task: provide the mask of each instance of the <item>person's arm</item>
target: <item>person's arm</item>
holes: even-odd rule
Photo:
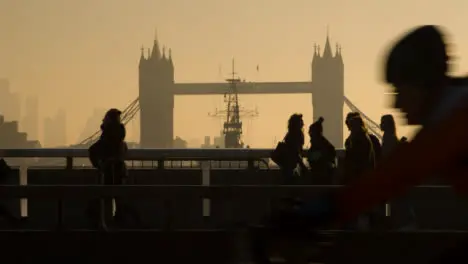
[[[308,171],[308,167],[305,165],[304,160],[303,151],[304,153],[303,144],[298,144],[300,145],[298,155],[298,161],[301,171],[301,173],[306,173],[304,172]],[[309,157],[304,157],[307,158]]]
[[[303,139],[297,136],[289,138],[292,141],[289,141],[290,145],[295,156],[296,162],[296,164],[299,164],[301,170],[307,170],[307,167],[305,166],[302,153],[303,153],[303,146],[304,144]]]
[[[338,223],[344,223],[352,219],[357,216],[365,210],[405,192],[408,188],[420,184],[424,178],[431,176],[434,172],[450,169],[452,163],[464,152],[468,152],[468,106],[454,112],[450,117],[429,129],[422,129],[409,144],[401,144],[385,159],[378,165],[374,171],[367,173],[361,177],[353,184],[347,187],[335,196],[335,202],[336,210],[335,215]]]

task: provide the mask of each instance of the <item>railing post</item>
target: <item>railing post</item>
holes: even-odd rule
[[[210,183],[211,161],[204,161],[201,163],[202,179],[202,186],[210,186]],[[209,198],[203,197],[202,204],[202,210],[203,218],[205,222],[210,219],[211,215],[211,201]]]
[[[254,160],[253,159],[249,159],[248,162],[247,167],[249,170],[253,170],[255,168],[254,165]]]
[[[164,169],[165,167],[165,160],[163,159],[159,159],[158,162],[158,169]]]
[[[27,173],[28,169],[27,164],[26,162],[22,161],[20,166],[19,169],[19,185],[27,185],[28,183],[28,177]],[[20,201],[20,216],[21,218],[29,216],[28,215],[28,199],[26,198],[21,198]]]
[[[64,229],[63,216],[63,201],[60,197],[57,201],[57,228],[58,230],[62,230]],[[72,170],[73,168],[73,157],[69,156],[67,156],[66,159],[66,170]]]
[[[73,169],[73,157],[69,156],[67,156],[66,159],[66,169]]]

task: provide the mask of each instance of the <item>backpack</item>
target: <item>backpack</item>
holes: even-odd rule
[[[283,141],[278,143],[276,148],[272,152],[270,157],[273,162],[277,164],[280,168],[291,167],[295,167],[296,163],[296,159],[292,154],[289,146]]]
[[[93,167],[98,169],[100,167],[101,153],[101,145],[102,145],[100,140],[98,140],[90,146],[88,150],[90,162],[91,162]]]
[[[275,163],[280,167],[284,167],[282,166],[286,165],[286,161],[288,156],[288,147],[285,142],[282,141],[278,143],[276,148],[275,148],[271,154],[271,160]]]

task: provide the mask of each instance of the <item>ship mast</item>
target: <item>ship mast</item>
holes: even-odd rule
[[[242,123],[240,119],[239,103],[238,96],[237,85],[241,82],[240,78],[236,77],[235,66],[235,62],[233,58],[232,63],[232,67],[231,78],[226,79],[229,85],[227,94],[225,94],[226,111],[227,115],[224,124],[223,129],[223,133],[225,137],[225,148],[242,148],[244,144],[241,139],[242,133]]]
[[[223,144],[225,148],[244,148],[244,143],[242,140],[242,135],[243,133],[241,117],[253,118],[258,116],[258,110],[247,110],[241,107],[239,103],[238,92],[238,84],[241,83],[241,79],[237,75],[235,71],[235,62],[233,58],[232,63],[232,68],[231,77],[227,79],[228,87],[227,91],[224,95],[225,108],[219,111],[216,109],[215,113],[208,113],[209,116],[214,117],[221,117],[224,119],[223,128],[222,132],[224,136],[224,144]]]

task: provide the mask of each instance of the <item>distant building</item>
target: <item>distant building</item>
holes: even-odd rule
[[[204,139],[204,143],[199,147],[204,148],[212,148],[211,141],[211,140],[210,136],[205,136]]]
[[[222,130],[221,132],[220,130],[220,135],[215,137],[214,138],[214,143],[215,147],[220,148],[225,148],[225,137]]]
[[[54,131],[54,121],[52,118],[48,117],[46,118],[45,118],[43,126],[44,129],[43,142],[44,147],[50,147],[54,146],[54,135],[53,137]]]
[[[64,110],[60,109],[57,113],[55,117],[51,118],[45,118],[43,128],[44,126],[44,133],[43,138],[44,138],[43,142],[45,147],[61,147],[67,145],[66,124],[66,114]]]
[[[19,132],[18,127],[18,121],[13,121],[9,122],[5,121],[4,117],[0,115],[0,148],[40,148],[41,144],[36,140],[28,140],[28,134],[23,132]]]
[[[26,131],[31,139],[37,140],[39,137],[39,106],[38,97],[36,96],[31,96],[26,98],[25,105],[25,114],[22,119],[21,126],[22,124],[22,130]]]
[[[92,113],[86,122],[84,128],[79,137],[75,143],[76,143],[80,142],[84,140],[88,137],[94,134],[95,132],[100,130],[100,126],[105,113],[106,113],[106,109],[102,108],[95,108]]]
[[[187,140],[188,146],[190,148],[200,148],[201,144],[201,140],[198,138],[192,138]]]
[[[225,148],[225,142],[224,140],[225,138],[222,131],[221,131],[219,136],[215,136],[213,139],[213,144],[211,144],[211,138],[210,136],[206,136],[205,135],[204,142],[201,146],[201,148]]]
[[[56,120],[55,118],[56,124],[56,136],[57,144],[60,145],[65,145],[68,143],[67,140],[67,119],[66,112],[64,109],[60,109],[57,113]]]
[[[188,144],[186,143],[188,142],[179,137],[176,137],[173,142],[173,148],[177,148],[179,149],[183,148],[187,148]]]
[[[10,92],[10,82],[6,79],[0,79],[0,114],[3,115],[6,121],[19,121],[21,116],[21,107],[20,98],[19,94]]]

